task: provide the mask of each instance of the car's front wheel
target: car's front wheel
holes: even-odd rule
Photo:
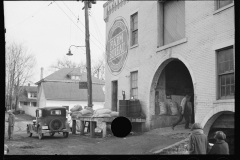
[[[69,133],[67,132],[63,132],[63,137],[66,138],[67,138]]]

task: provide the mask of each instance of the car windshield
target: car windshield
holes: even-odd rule
[[[61,110],[52,110],[51,113],[51,115],[61,115]]]

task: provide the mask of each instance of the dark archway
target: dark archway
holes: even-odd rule
[[[223,131],[226,135],[226,142],[227,142],[229,146],[230,154],[234,154],[234,117],[234,112],[228,111],[221,111],[223,112],[219,112],[211,117],[206,124],[204,128],[205,132],[208,136],[209,142],[211,143],[215,143],[215,141],[214,136],[216,131]],[[207,131],[208,128],[208,133]]]
[[[180,105],[182,98],[187,94],[191,94],[192,96],[191,101],[194,107],[194,88],[192,78],[190,74],[188,69],[183,62],[178,59],[174,58],[171,58],[162,63],[162,64],[158,69],[153,79],[153,87],[151,95],[154,95],[154,100],[152,99],[154,102],[154,115],[152,119],[151,126],[152,129],[156,128],[169,126],[176,118],[172,117],[167,117],[166,115],[164,120],[159,114],[160,111],[159,106],[159,101],[169,103],[170,100],[175,102],[179,105]],[[195,120],[194,117],[194,108],[192,110],[193,112],[191,120],[193,124]],[[160,121],[166,121],[167,125],[165,125]]]

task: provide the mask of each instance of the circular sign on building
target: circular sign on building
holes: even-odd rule
[[[121,72],[123,68],[127,57],[128,51],[128,39],[129,41],[128,30],[126,24],[123,18],[122,17],[118,17],[114,22],[108,33],[106,49],[107,63],[112,74],[116,75],[120,73]]]

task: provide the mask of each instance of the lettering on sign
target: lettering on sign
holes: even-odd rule
[[[128,41],[129,39],[128,34],[128,30],[125,22],[123,18],[122,17],[118,17],[114,22],[112,26],[109,31],[107,43],[106,47],[107,63],[112,74],[116,75],[120,73],[122,70],[126,60],[128,52]]]

